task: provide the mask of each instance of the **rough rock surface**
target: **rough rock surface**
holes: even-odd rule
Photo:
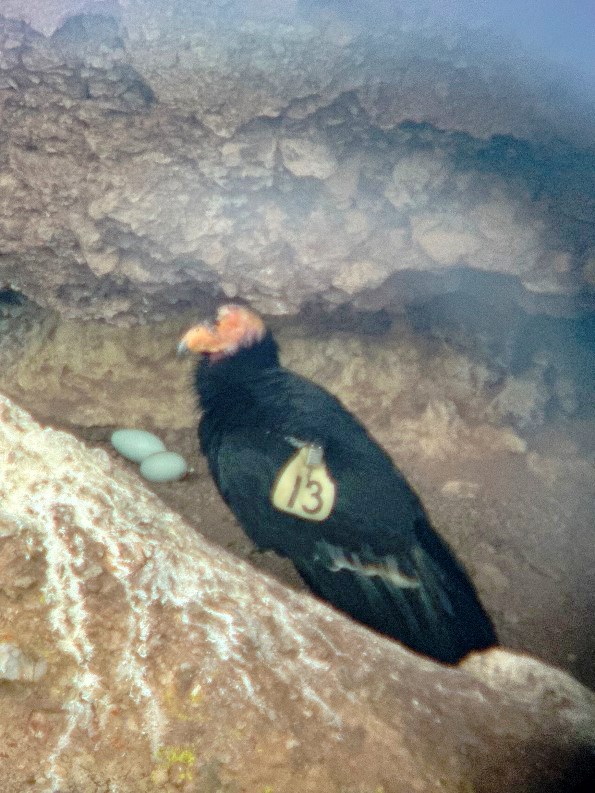
[[[418,657],[352,623],[311,598],[294,594],[205,542],[102,450],[87,449],[70,435],[41,427],[6,398],[0,399],[0,639],[0,754],[2,761],[1,793],[19,793],[33,785],[39,790],[68,792],[176,790],[357,793],[410,793],[414,791],[540,791],[577,790],[586,783],[595,735],[595,707],[592,694],[565,674],[531,659],[500,650],[469,658],[460,669],[449,669]]]
[[[407,271],[417,272],[442,290],[442,277],[462,266],[515,277],[532,296],[564,296],[581,304],[593,298],[595,255],[591,220],[594,194],[593,118],[556,75],[531,65],[514,50],[471,34],[440,32],[406,19],[368,29],[332,10],[305,12],[303,3],[272,2],[173,3],[169,0],[123,0],[119,2],[0,0],[0,281],[65,314],[126,322],[162,316],[216,294],[241,295],[269,313],[293,313],[311,300],[379,307],[408,301]]]

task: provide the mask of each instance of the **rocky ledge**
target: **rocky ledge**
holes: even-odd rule
[[[474,790],[478,793],[578,790],[587,778],[595,734],[595,702],[592,694],[569,676],[534,659],[501,649],[470,657],[458,669],[440,666],[356,625],[309,596],[290,591],[202,539],[104,450],[88,448],[70,435],[41,427],[7,398],[0,399],[0,753],[3,769],[1,793],[19,793],[28,788],[66,793],[116,790],[126,793],[159,790],[239,791],[398,793]]]

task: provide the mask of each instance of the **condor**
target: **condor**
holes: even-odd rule
[[[202,411],[199,432],[200,446],[220,493],[254,543],[261,549],[271,549],[291,559],[311,591],[366,625],[442,662],[455,663],[468,653],[497,643],[494,631],[471,582],[445,542],[433,530],[418,497],[384,451],[339,400],[319,386],[280,366],[277,344],[261,318],[244,306],[226,305],[219,309],[216,321],[191,328],[180,342],[179,351],[200,354],[194,382]]]

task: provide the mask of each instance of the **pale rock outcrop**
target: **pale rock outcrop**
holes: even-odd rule
[[[43,660],[35,661],[25,655],[17,646],[6,643],[0,643],[0,681],[10,681],[37,682],[43,677],[47,670],[47,663]],[[33,579],[27,579],[25,584],[22,579],[14,582],[15,586],[26,587],[34,583]]]
[[[437,665],[363,629],[310,597],[294,594],[203,540],[102,449],[89,449],[66,433],[42,428],[10,400],[0,398],[0,629],[4,672],[0,681],[1,793],[20,793],[31,784],[44,791],[96,793],[111,788],[127,793],[158,790],[319,792],[404,793],[440,790],[519,791],[577,790],[587,777],[595,731],[594,696],[567,675],[530,658],[499,650],[468,658],[458,670]]]

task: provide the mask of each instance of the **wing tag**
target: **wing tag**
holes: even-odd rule
[[[336,498],[336,484],[330,475],[324,462],[321,448],[308,444],[297,450],[279,472],[270,494],[271,502],[276,509],[311,521],[323,521],[331,514]]]

